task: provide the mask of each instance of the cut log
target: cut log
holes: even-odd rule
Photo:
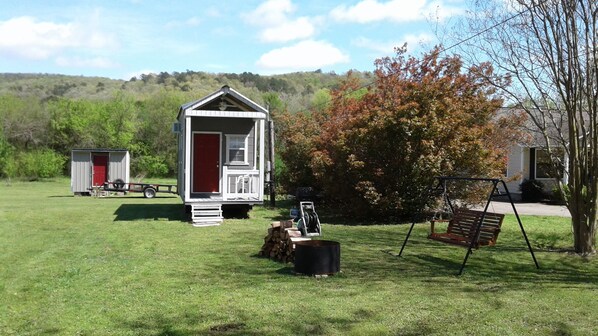
[[[293,227],[293,221],[281,221],[277,222],[272,222],[267,234],[264,239],[264,243],[258,253],[259,256],[267,257],[271,259],[285,263],[288,262],[294,262],[294,254],[295,242],[300,241],[311,240],[311,237],[302,237],[300,232],[297,228]]]

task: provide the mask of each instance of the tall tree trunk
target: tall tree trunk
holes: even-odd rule
[[[596,253],[595,244],[595,229],[597,224],[596,221],[595,211],[587,211],[592,209],[588,207],[584,208],[579,208],[579,205],[584,202],[574,202],[577,206],[570,209],[573,232],[574,248],[575,252],[581,255],[588,255]],[[588,212],[593,212],[594,214],[588,214]]]

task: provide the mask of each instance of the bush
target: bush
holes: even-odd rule
[[[50,178],[60,176],[62,173],[64,165],[67,159],[63,156],[49,149],[41,149],[22,153],[17,157],[16,162],[19,169],[14,171],[13,174],[17,177],[27,178],[33,180],[41,178]]]
[[[163,159],[153,156],[145,155],[140,157],[133,161],[132,165],[133,171],[137,174],[145,175],[149,177],[166,177],[169,171],[168,166]]]
[[[413,215],[421,212],[430,201],[425,196],[434,176],[499,176],[505,168],[504,156],[516,139],[517,127],[511,127],[516,121],[509,118],[497,121],[496,112],[503,102],[492,97],[493,87],[484,79],[493,72],[489,64],[481,65],[474,70],[464,68],[458,57],[439,58],[438,52],[432,51],[420,60],[404,57],[401,52],[395,58],[384,58],[377,61],[376,85],[365,90],[356,77],[350,75],[340,88],[331,92],[332,99],[328,108],[314,111],[310,114],[293,115],[295,122],[286,122],[279,138],[283,144],[281,154],[289,173],[281,182],[294,183],[298,186],[311,186],[322,190],[326,202],[334,206],[337,212],[355,217],[379,218],[386,220],[395,217],[410,219]],[[475,186],[460,189],[460,198],[472,203],[481,197],[468,197],[480,189]]]
[[[527,202],[538,202],[542,201],[545,197],[544,188],[544,184],[537,180],[529,180],[525,179],[520,185],[520,190],[522,194],[522,201]]]
[[[14,149],[3,137],[0,132],[0,177],[10,177],[14,170],[14,161],[13,157],[14,153]],[[1,133],[1,128],[0,131]]]
[[[557,184],[552,189],[550,197],[551,202],[562,205],[565,204],[565,197],[559,188]],[[563,187],[565,189],[564,191],[566,195],[568,192],[568,188],[565,184]]]

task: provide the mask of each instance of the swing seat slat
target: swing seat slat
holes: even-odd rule
[[[476,230],[485,212],[474,210],[460,208],[455,210],[453,217],[448,224],[447,231],[442,233],[434,232],[434,224],[443,220],[431,220],[431,231],[428,238],[434,240],[450,244],[464,246],[468,247],[475,238]],[[478,248],[482,246],[494,246],[498,237],[504,216],[504,214],[499,214],[486,212],[480,228],[480,233],[479,238],[473,247]]]

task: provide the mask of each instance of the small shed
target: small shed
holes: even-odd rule
[[[95,186],[101,186],[107,181],[112,181],[121,180],[125,183],[129,183],[130,165],[130,159],[129,152],[125,149],[73,149],[71,155],[71,190],[76,195],[90,195],[91,189]]]

